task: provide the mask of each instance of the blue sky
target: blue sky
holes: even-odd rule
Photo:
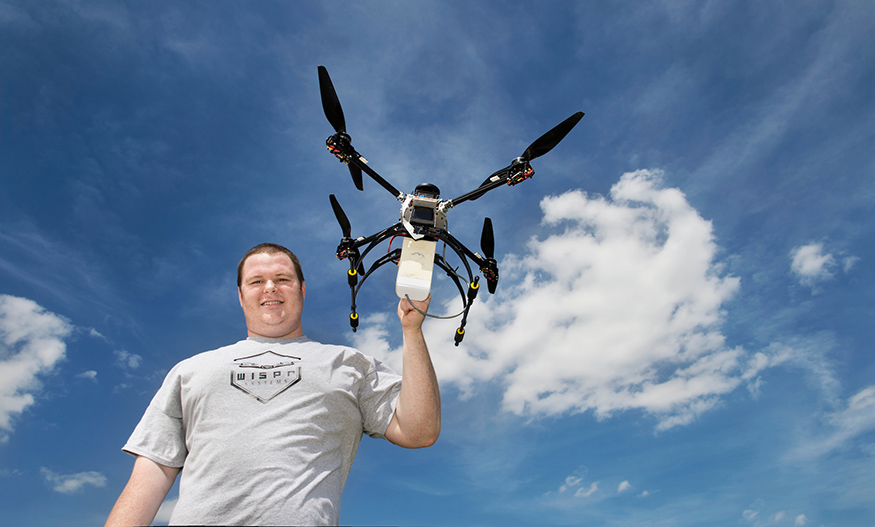
[[[361,193],[323,143],[332,132],[319,101],[317,65],[327,66],[340,97],[353,143],[379,173],[403,191],[425,181],[438,184],[446,198],[462,194],[517,156],[536,138],[578,110],[587,115],[555,150],[533,162],[535,178],[450,211],[453,235],[476,248],[484,215],[493,219],[502,278],[495,296],[481,295],[471,311],[465,343],[452,346],[455,322],[429,320],[425,329],[442,387],[444,422],[441,440],[433,448],[411,452],[365,438],[345,490],[341,521],[348,525],[871,526],[875,524],[875,335],[873,328],[875,237],[875,100],[875,6],[868,2],[162,2],[0,2],[0,431],[0,512],[11,525],[101,524],[127,479],[133,459],[119,451],[166,373],[178,360],[246,336],[234,285],[235,264],[248,247],[267,240],[287,245],[301,256],[307,281],[306,332],[313,339],[359,347],[397,366],[399,340],[391,269],[370,279],[360,297],[360,332],[349,331],[346,266],[333,255],[340,236],[327,196],[336,193],[359,236],[397,222],[399,204],[369,179]],[[459,311],[451,282],[435,279],[433,312]]]

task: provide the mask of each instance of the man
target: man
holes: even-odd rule
[[[299,261],[291,251],[276,244],[260,244],[249,251],[238,265],[238,293],[249,337],[233,345],[196,355],[177,364],[170,372],[123,450],[137,457],[130,479],[110,514],[106,525],[141,525],[150,523],[181,470],[180,493],[170,524],[321,525],[338,523],[340,496],[363,433],[384,438],[405,448],[430,447],[440,433],[440,399],[438,385],[421,328],[430,299],[416,303],[418,311],[404,298],[397,307],[403,335],[403,379],[381,363],[351,348],[319,344],[304,337],[301,317],[306,290]]]

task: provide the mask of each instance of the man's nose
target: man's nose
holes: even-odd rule
[[[276,289],[275,281],[271,280],[267,280],[265,283],[264,290],[267,291],[272,291]]]

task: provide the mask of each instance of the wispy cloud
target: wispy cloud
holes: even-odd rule
[[[760,162],[777,148],[797,126],[810,126],[808,119],[819,114],[802,110],[822,106],[824,94],[843,93],[839,86],[854,82],[860,71],[856,60],[859,38],[871,30],[868,16],[861,16],[858,6],[851,3],[840,3],[830,12],[822,30],[813,35],[805,49],[810,58],[791,80],[777,87],[755,107],[747,108],[750,118],[738,122],[734,131],[725,137],[694,179],[722,177],[728,174],[740,174],[746,172],[745,168]],[[772,68],[774,57],[759,50],[750,56],[751,60],[760,61],[758,68]],[[785,194],[776,191],[770,199],[760,200],[759,207],[785,199]],[[854,134],[855,130],[848,130],[848,134]]]
[[[560,487],[558,492],[563,493],[570,488],[576,487],[582,482],[582,478],[574,476],[568,476],[565,481]]]
[[[855,256],[844,256],[842,259],[842,268],[845,273],[850,272],[856,265],[860,260],[860,258]]]
[[[790,453],[791,458],[808,459],[824,455],[837,449],[845,447],[854,439],[875,430],[875,384],[861,390],[841,403],[840,409],[826,414],[822,418],[825,425],[822,436],[808,440]]]
[[[794,526],[800,527],[807,524],[808,520],[805,514],[799,514],[792,520],[788,517],[788,513],[784,510],[780,510],[776,512],[768,512],[769,507],[764,499],[758,499],[742,512],[742,518],[748,522],[754,527],[763,527],[783,525],[790,525],[791,521]]]
[[[11,469],[0,468],[0,478],[13,477],[17,477],[23,475],[23,472],[18,469],[9,470]]]
[[[58,474],[43,466],[40,471],[43,476],[48,483],[53,486],[54,491],[65,494],[72,494],[81,490],[86,486],[90,485],[98,487],[104,487],[106,483],[106,477],[98,472],[92,471],[66,475]]]
[[[584,478],[572,475],[567,477],[557,491],[561,494],[572,490],[574,491],[573,496],[577,498],[584,497],[589,497],[599,490],[599,481],[593,482],[588,486],[581,486]]]
[[[589,487],[585,488],[584,487],[578,488],[574,495],[577,497],[591,497],[594,493],[598,491],[598,482],[593,482]]]
[[[48,373],[64,358],[66,350],[64,339],[73,329],[65,318],[47,311],[32,300],[0,294],[0,378],[4,381],[0,385],[0,442],[7,440],[9,433],[13,430],[12,421],[14,415],[19,414],[35,402],[34,394],[38,392],[41,386],[38,377]]]
[[[753,356],[740,348],[727,346],[720,328],[724,313],[721,307],[738,291],[739,279],[724,274],[710,224],[693,209],[679,190],[661,187],[661,172],[645,170],[624,174],[607,199],[574,191],[542,200],[544,238],[530,240],[527,254],[504,257],[499,293],[477,305],[463,347],[444,350],[446,326],[430,325],[425,329],[435,346],[434,359],[441,380],[455,383],[470,394],[479,382],[499,381],[504,387],[503,408],[519,415],[551,415],[592,410],[601,418],[629,409],[641,409],[658,417],[660,430],[689,423],[743,383],[755,380],[756,373],[773,364],[769,349]],[[380,329],[373,328],[355,344],[395,365],[400,364],[399,349],[389,351]]]
[[[90,328],[88,333],[91,337],[100,339],[106,342],[110,342],[109,341],[105,336],[95,329],[94,328]]]

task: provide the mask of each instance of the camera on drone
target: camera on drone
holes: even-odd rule
[[[434,184],[424,183],[416,187],[413,194],[406,197],[401,209],[401,221],[409,233],[414,239],[438,237],[440,232],[446,229],[446,213],[440,209],[440,191]]]

